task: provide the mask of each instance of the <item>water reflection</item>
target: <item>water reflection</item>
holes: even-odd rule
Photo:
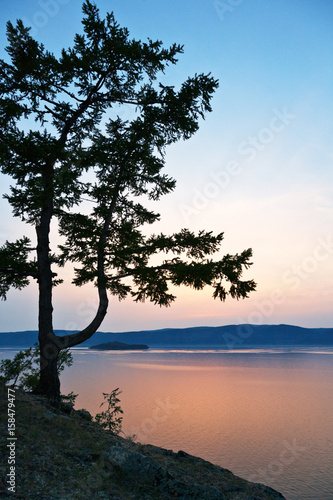
[[[102,392],[109,392],[118,386],[122,391],[121,402],[124,413],[123,429],[127,435],[136,434],[139,441],[177,450],[182,449],[218,464],[243,477],[267,484],[281,491],[289,500],[310,499],[327,500],[332,498],[333,482],[333,432],[331,422],[333,411],[332,391],[333,387],[333,358],[331,350],[319,350],[321,355],[303,351],[297,353],[289,350],[258,350],[230,352],[199,350],[173,350],[143,352],[74,352],[75,362],[63,380],[63,392],[73,390],[78,393],[77,407],[85,407],[95,415],[102,400]]]
[[[333,352],[329,349],[319,349],[317,353],[304,351],[298,352],[287,350],[254,350],[243,352],[223,352],[219,350],[157,350],[145,352],[102,352],[74,349],[74,366],[65,370],[62,379],[62,391],[78,393],[76,408],[86,408],[93,414],[98,413],[103,392],[109,392],[118,386],[121,391],[121,405],[124,411],[123,429],[127,435],[136,434],[139,441],[177,450],[181,449],[220,465],[243,477],[267,484],[282,492],[288,500],[333,500],[333,427],[331,421],[333,413]]]

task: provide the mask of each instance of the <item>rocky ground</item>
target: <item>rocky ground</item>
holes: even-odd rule
[[[271,500],[284,498],[281,494],[263,485],[251,483],[236,476],[227,470],[181,451],[175,452],[150,445],[144,445],[122,438],[102,429],[98,424],[92,421],[88,412],[79,410],[75,411],[68,404],[56,407],[43,398],[16,390],[12,408],[16,411],[11,418],[15,418],[15,440],[8,440],[8,392],[6,386],[0,385],[1,404],[0,417],[1,444],[0,473],[0,498],[49,499],[147,499],[194,499]],[[10,466],[7,461],[11,458],[15,460],[15,469],[11,471],[15,486],[15,493],[8,492]],[[15,443],[15,447],[10,448],[7,443]]]

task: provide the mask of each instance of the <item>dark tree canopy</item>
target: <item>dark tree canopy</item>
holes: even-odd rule
[[[56,359],[60,350],[81,343],[92,335],[100,325],[106,313],[108,304],[107,292],[121,299],[131,295],[136,302],[148,300],[167,307],[175,298],[169,290],[169,285],[186,285],[198,290],[207,285],[214,287],[213,296],[224,301],[228,295],[237,299],[246,297],[255,287],[253,280],[242,280],[242,271],[251,265],[252,249],[214,261],[211,256],[220,249],[223,233],[216,235],[204,230],[196,234],[186,229],[172,235],[156,234],[146,237],[142,228],[159,220],[159,214],[143,206],[143,198],[157,200],[174,189],[176,181],[163,172],[167,146],[181,139],[187,140],[198,130],[199,120],[211,111],[211,99],[219,84],[211,75],[199,74],[188,78],[179,88],[163,85],[158,79],[183,51],[183,47],[175,44],[166,50],[160,41],[130,39],[128,30],[119,26],[112,13],[101,19],[96,4],[86,0],[83,5],[83,34],[75,35],[73,48],[63,49],[58,58],[30,36],[29,29],[19,20],[16,25],[7,22],[8,52],[11,62],[0,61],[0,169],[14,180],[10,193],[5,195],[12,207],[14,215],[36,228],[36,246],[25,236],[13,243],[7,242],[0,250],[0,293],[3,300],[11,286],[21,288],[29,284],[29,278],[37,279],[39,288],[39,338],[41,357],[41,377],[39,391],[53,397],[59,394],[59,382],[55,374]],[[99,296],[99,306],[93,321],[81,332],[63,337],[54,336],[52,320],[52,288],[61,282],[54,269],[69,261],[76,263],[74,284],[96,283]],[[57,250],[50,247],[50,229],[52,220],[57,220],[60,233],[65,241]],[[123,105],[132,106],[131,118],[121,119],[118,112]],[[160,265],[151,265],[151,258],[156,254],[162,254]],[[131,283],[123,278],[133,277]]]

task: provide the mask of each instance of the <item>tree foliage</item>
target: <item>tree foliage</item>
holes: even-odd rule
[[[37,277],[37,269],[35,261],[27,262],[30,253],[32,249],[30,240],[26,237],[24,237],[12,243],[7,241],[4,245],[0,247],[0,274],[1,278],[0,283],[0,296],[2,300],[6,300],[7,293],[11,287],[21,289],[29,284],[29,277],[32,276]]]
[[[28,28],[20,20],[14,25],[7,22],[8,54],[10,62],[0,60],[0,170],[12,178],[13,184],[5,196],[11,205],[14,215],[36,228],[36,246],[26,237],[0,247],[0,295],[3,300],[11,286],[21,289],[28,284],[30,278],[36,279],[39,287],[39,341],[41,348],[41,392],[45,391],[56,371],[56,362],[46,357],[47,346],[52,345],[53,352],[81,343],[92,335],[100,325],[107,311],[108,301],[107,292],[121,299],[130,296],[136,301],[149,300],[162,306],[169,306],[176,297],[170,292],[170,285],[184,285],[199,290],[208,285],[213,287],[213,297],[224,301],[228,295],[237,299],[246,297],[255,287],[253,280],[242,280],[242,271],[251,265],[252,249],[214,261],[211,256],[219,251],[223,238],[223,232],[215,236],[205,229],[196,234],[185,228],[170,236],[162,234],[146,235],[148,226],[159,220],[159,214],[144,205],[144,198],[156,201],[175,188],[175,180],[163,172],[167,146],[182,139],[187,140],[198,130],[199,122],[211,109],[211,99],[219,84],[210,74],[197,74],[186,79],[178,88],[162,83],[166,68],[175,64],[184,47],[175,44],[165,49],[160,41],[130,39],[128,30],[119,26],[112,12],[102,20],[97,6],[89,0],[83,2],[83,33],[75,35],[72,47],[62,50],[58,57],[31,36]],[[74,284],[80,286],[93,281],[98,288],[99,306],[94,319],[82,332],[58,338],[53,334],[52,313],[52,288],[61,282],[56,273],[67,261],[75,264]],[[63,243],[51,252],[50,231],[53,220],[57,220]],[[123,120],[119,113],[123,105],[131,108],[128,118]],[[152,265],[152,259],[157,254],[161,255],[160,265]]]

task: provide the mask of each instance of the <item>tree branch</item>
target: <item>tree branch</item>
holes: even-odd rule
[[[77,101],[77,102],[81,102],[81,103],[85,102],[84,100],[79,98],[72,93],[63,88],[56,84],[54,84],[55,87],[58,91],[63,92],[73,99]]]
[[[80,105],[76,111],[74,111],[72,116],[65,123],[61,135],[59,139],[60,144],[65,144],[67,137],[71,127],[76,121],[88,108],[92,102],[92,98],[93,94],[99,90],[104,83],[105,75],[102,75],[99,79],[95,86],[91,89],[85,101],[82,101]]]
[[[21,278],[26,277],[31,277],[38,280],[39,274],[37,271],[27,270],[18,271],[18,270],[7,268],[0,268],[0,274],[6,275],[8,276]],[[57,274],[52,272],[53,276],[57,276]]]
[[[140,270],[139,268],[134,268],[136,269],[128,269],[128,272],[126,273],[121,274],[113,276],[106,276],[106,280],[109,281],[118,280],[116,279],[121,279],[139,274]],[[167,264],[163,264],[159,266],[146,267],[145,269],[152,271],[159,270],[171,270],[173,266],[174,268],[176,265],[176,263],[173,264],[171,263]]]

